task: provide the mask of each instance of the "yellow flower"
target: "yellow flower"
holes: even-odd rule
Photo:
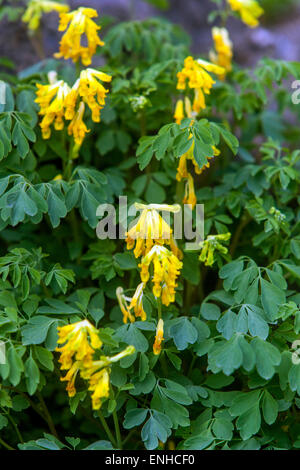
[[[89,386],[88,390],[93,392],[91,397],[92,399],[92,406],[95,411],[101,408],[103,398],[107,398],[109,395],[109,384],[110,386],[109,378],[110,368],[104,368],[90,377]]]
[[[103,398],[107,398],[109,395],[109,388],[110,384],[109,379],[110,369],[110,365],[135,352],[135,348],[132,346],[128,346],[127,348],[116,355],[111,357],[103,356],[98,361],[94,361],[88,367],[81,370],[81,378],[89,380],[89,391],[92,391],[92,406],[95,411],[101,408]]]
[[[58,344],[63,344],[63,346],[56,348],[56,351],[60,352],[61,354],[59,361],[61,365],[61,369],[70,369],[74,358],[78,361],[81,361],[87,365],[92,361],[92,357],[95,349],[101,348],[102,343],[98,335],[98,331],[87,319],[79,322],[63,326],[58,328],[58,336],[59,334]]]
[[[91,65],[92,58],[96,51],[97,45],[101,46],[105,44],[99,37],[98,32],[101,28],[91,19],[98,16],[97,11],[91,8],[80,7],[76,10],[69,13],[60,13],[60,20],[59,31],[66,31],[63,36],[60,42],[60,51],[54,55],[58,58],[72,59],[75,63],[80,59],[85,66]],[[83,34],[88,46],[83,46],[81,42]]]
[[[123,322],[127,324],[128,318],[131,323],[135,321],[136,317],[140,317],[142,321],[146,321],[146,313],[143,307],[143,292],[145,285],[142,281],[137,287],[134,295],[132,298],[125,296],[122,286],[116,289],[116,293],[120,308],[123,314]],[[132,309],[134,313],[134,316],[131,312]]]
[[[111,76],[100,71],[90,68],[86,69],[81,72],[78,86],[78,91],[79,95],[92,111],[92,118],[94,122],[100,122],[100,110],[104,107],[105,103],[106,94],[108,93],[108,90],[104,88],[100,81],[106,82],[110,82],[112,78]]]
[[[210,164],[210,162],[208,162],[200,168],[194,157],[194,141],[191,146],[186,153],[185,153],[180,157],[178,166],[177,171],[176,178],[179,182],[180,181],[184,178],[188,178],[189,172],[188,173],[187,162],[189,160],[191,160],[194,166],[195,173],[199,175],[207,168],[209,168]],[[213,157],[207,157],[208,161],[214,157],[219,155],[220,151],[214,146],[212,146],[213,152]],[[189,138],[193,138],[191,134]]]
[[[224,28],[219,28],[215,27],[211,29],[214,42],[215,50],[217,52],[211,51],[210,54],[210,58],[212,62],[224,68],[228,72],[232,70],[232,55],[233,57],[232,48],[232,42],[230,41],[228,31]],[[224,79],[226,74],[222,75],[224,76],[220,76],[220,79]]]
[[[39,114],[43,116],[40,126],[42,131],[42,135],[44,139],[50,138],[51,134],[50,126],[54,123],[54,128],[61,131],[64,127],[64,122],[63,120],[65,112],[65,105],[64,105],[66,97],[70,91],[70,87],[62,80],[56,81],[56,73],[49,73],[49,79],[50,83],[47,85],[36,84],[38,90],[36,93],[37,97],[35,101],[40,107]]]
[[[180,211],[180,205],[152,204],[146,205],[138,203],[134,203],[136,208],[142,210],[141,216],[136,224],[131,228],[129,230],[126,235],[127,249],[131,249],[135,246],[134,253],[136,258],[149,252],[155,243],[162,245],[166,244],[169,245],[173,253],[177,256],[181,257],[182,255],[175,242],[172,235],[172,229],[161,216],[158,211],[165,211],[171,213],[176,213]]]
[[[181,124],[181,122],[184,118],[183,100],[178,100],[176,104],[174,116],[175,121],[177,124]]]
[[[263,8],[259,4],[256,0],[227,0],[232,10],[239,13],[243,22],[252,28],[257,27],[259,23],[258,19],[264,12]]]
[[[230,239],[232,233],[228,233],[216,235],[210,235],[199,245],[202,250],[200,255],[199,260],[205,263],[206,266],[212,266],[215,261],[214,252],[216,251],[222,254],[227,254],[228,249],[221,244]]]
[[[82,119],[84,113],[85,107],[84,103],[82,101],[79,106],[78,110],[72,120],[68,127],[68,134],[71,135],[73,134],[74,139],[76,144],[79,146],[81,145],[85,137],[86,133],[90,132],[89,131],[86,126]]]
[[[68,396],[71,397],[75,396],[76,392],[75,383],[76,377],[80,369],[80,361],[75,361],[70,368],[68,372],[65,376],[60,378],[61,381],[68,381],[66,389],[67,393],[68,391]]]
[[[156,331],[155,341],[153,345],[153,352],[155,355],[159,355],[161,351],[161,346],[162,342],[164,339],[163,335],[164,333],[164,323],[162,319],[161,318],[158,322],[157,326]]]
[[[22,21],[28,24],[28,28],[33,31],[39,28],[41,18],[43,13],[48,13],[54,11],[56,11],[60,13],[64,13],[69,11],[69,6],[64,4],[59,3],[54,1],[46,0],[30,0],[26,10],[22,17]]]
[[[176,123],[180,125],[182,121],[185,117],[190,118],[194,117],[194,113],[195,114],[192,110],[192,106],[189,98],[185,96],[184,103],[183,100],[178,100],[176,104],[174,116]]]
[[[178,90],[185,90],[187,85],[190,89],[194,89],[195,91],[194,99],[192,108],[195,113],[198,113],[206,107],[205,98],[204,94],[209,94],[212,87],[215,82],[209,73],[213,73],[217,75],[224,75],[225,70],[217,65],[200,59],[195,60],[190,56],[185,59],[183,68],[177,75],[178,80],[177,87]]]
[[[152,281],[154,285],[153,288],[153,293],[156,298],[161,297],[163,304],[167,306],[171,303],[175,301],[175,295],[176,279],[178,276],[182,267],[182,262],[169,250],[166,247],[158,245],[154,245],[148,253],[142,258],[140,266],[141,270],[140,274],[142,282],[147,282],[150,277],[149,268],[150,264],[153,263],[153,274]]]
[[[197,200],[194,189],[194,183],[192,175],[189,173],[188,172],[187,181],[185,187],[185,195],[183,200],[183,204],[189,204],[192,206],[192,210],[194,208],[197,202]]]
[[[62,174],[57,174],[53,179],[53,181],[59,181],[63,179]]]

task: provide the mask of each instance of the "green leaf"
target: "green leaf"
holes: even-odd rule
[[[183,350],[187,348],[189,344],[194,344],[198,337],[198,333],[196,328],[195,328],[187,317],[181,317],[176,319],[175,319],[170,322],[169,333],[170,337],[173,339],[176,346],[178,350]]]

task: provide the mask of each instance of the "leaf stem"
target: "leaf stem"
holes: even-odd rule
[[[99,409],[98,411],[98,416],[105,431],[109,439],[115,448],[116,446],[117,448],[117,443],[109,428],[105,419],[101,411]]]

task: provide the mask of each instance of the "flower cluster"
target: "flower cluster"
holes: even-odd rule
[[[141,318],[141,320],[146,320],[146,313],[143,307],[143,301],[144,289],[150,277],[153,284],[153,293],[156,299],[161,299],[162,304],[168,306],[170,303],[175,301],[175,291],[177,278],[182,267],[182,254],[177,245],[173,237],[171,227],[158,212],[163,211],[170,213],[176,213],[180,211],[180,205],[165,205],[153,204],[147,205],[136,203],[135,205],[137,209],[141,210],[141,214],[137,222],[128,230],[126,240],[128,249],[134,249],[134,253],[136,258],[142,257],[139,266],[140,270],[141,282],[137,287],[135,293],[132,298],[125,295],[122,288],[118,287],[116,293],[120,308],[123,314],[123,320],[125,324],[127,321],[134,322],[136,318]],[[163,323],[161,319],[158,325],[160,333],[157,333],[153,349],[155,354],[159,354],[162,340],[163,340]]]
[[[199,259],[202,263],[203,261],[206,266],[212,266],[215,261],[215,255],[214,257],[215,250],[221,254],[226,255],[228,251],[227,247],[223,246],[222,242],[223,243],[227,242],[231,236],[230,232],[222,234],[214,235],[209,235],[204,241],[200,243],[200,247],[202,250],[200,254]]]
[[[210,74],[213,73],[220,76],[224,75],[225,70],[221,67],[201,59],[196,60],[190,56],[185,59],[183,69],[176,74],[178,79],[177,86],[177,90],[185,90],[188,84],[189,89],[194,89],[194,98],[192,106],[192,110],[197,114],[202,110],[206,108],[205,98],[205,94],[209,94],[212,87],[215,82]]]
[[[73,136],[76,144],[80,147],[88,130],[83,120],[85,108],[85,103],[91,109],[93,122],[100,122],[100,110],[105,106],[105,98],[108,90],[104,88],[99,80],[107,82],[111,81],[111,76],[99,71],[90,68],[81,72],[80,77],[71,89],[63,80],[57,80],[56,73],[49,73],[49,84],[45,85],[37,84],[36,102],[40,107],[39,113],[43,118],[40,124],[42,131],[42,135],[45,140],[51,137],[51,130],[50,128],[53,123],[56,130],[62,130],[64,127],[64,120],[69,120],[71,121],[68,127],[68,134]]]
[[[212,30],[212,36],[214,41],[214,45],[215,51],[210,51],[210,60],[217,65],[221,66],[225,69],[226,73],[232,71],[232,59],[233,55],[232,48],[232,43],[229,38],[229,34],[226,28],[222,28],[214,27]],[[220,79],[225,79],[226,74],[222,75],[224,76],[220,76]]]
[[[97,410],[101,407],[103,399],[109,397],[109,382],[110,368],[111,364],[118,361],[124,357],[133,354],[135,350],[133,346],[129,346],[123,351],[113,357],[101,356],[98,360],[94,360],[94,355],[102,346],[102,342],[99,337],[99,332],[87,319],[79,322],[63,326],[58,328],[58,332],[59,336],[58,343],[62,347],[57,347],[56,351],[60,353],[59,363],[61,364],[61,370],[68,370],[67,374],[60,381],[67,381],[67,391],[70,398],[76,395],[75,381],[78,374],[83,379],[89,381],[89,385],[88,390],[92,392],[92,403],[93,409]]]
[[[253,28],[259,25],[258,19],[264,12],[263,8],[259,4],[256,0],[227,0],[228,3],[232,10],[238,12],[241,17],[242,21],[249,26]]]
[[[55,1],[49,0],[30,0],[23,16],[22,17],[22,22],[28,23],[28,27],[30,31],[35,31],[39,28],[40,24],[41,16],[42,18],[43,13],[48,13],[54,11],[61,13],[65,13],[69,11],[69,5],[59,3]]]
[[[97,11],[91,8],[80,7],[76,10],[68,13],[64,12],[60,14],[60,18],[59,31],[65,31],[60,42],[60,51],[54,55],[58,58],[71,59],[76,63],[80,58],[84,66],[87,66],[91,64],[92,58],[96,51],[97,46],[101,46],[105,44],[99,37],[98,32],[101,28],[91,19],[98,16]],[[87,46],[82,46],[82,38],[83,34],[87,42]]]

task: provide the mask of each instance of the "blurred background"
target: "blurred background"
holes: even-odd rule
[[[259,27],[255,29],[250,29],[237,19],[233,18],[229,23],[230,34],[234,43],[235,60],[240,64],[251,66],[264,56],[300,62],[300,0],[260,0],[260,4],[265,8],[265,14]],[[179,25],[192,36],[192,50],[195,55],[208,52],[212,45],[210,26],[207,22],[207,15],[215,8],[215,4],[210,0],[71,0],[63,2],[69,4],[73,8],[80,6],[94,7],[102,18],[105,14],[104,24],[108,28],[110,24],[134,19],[138,20],[153,16],[161,16]],[[57,32],[58,20],[58,13],[51,13],[44,16],[42,22],[42,33],[38,39],[39,45],[28,36],[26,25],[20,20],[27,2],[23,0],[0,0],[0,57],[10,59],[15,65],[16,70],[19,71],[32,65],[41,59],[39,52],[39,46],[42,42],[46,56],[50,56],[58,50],[58,41],[61,34]]]

